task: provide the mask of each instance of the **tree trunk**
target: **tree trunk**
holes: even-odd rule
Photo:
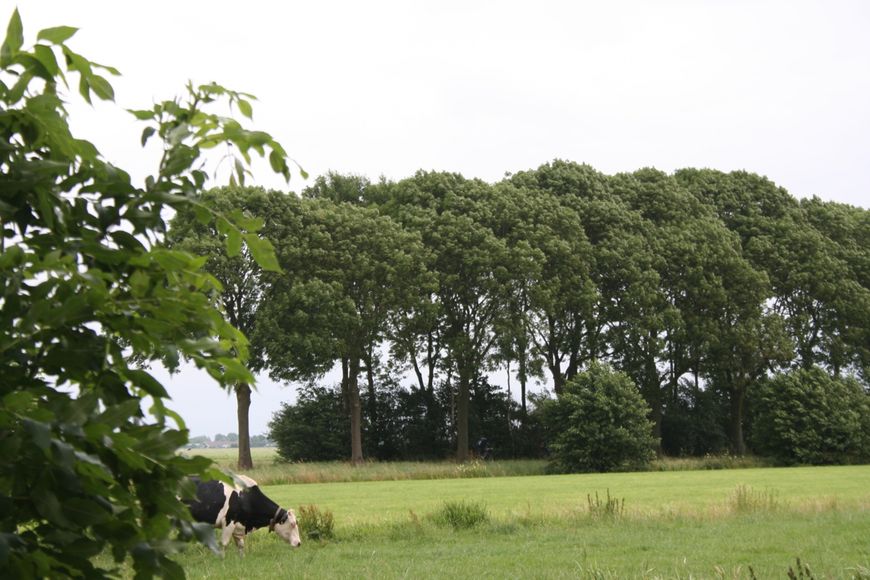
[[[351,442],[351,463],[357,465],[363,461],[361,424],[361,403],[358,380],[360,368],[360,358],[357,356],[352,356],[349,361],[348,386],[347,391],[350,410]]]
[[[650,419],[653,423],[652,433],[656,443],[656,449],[657,455],[661,456],[663,453],[661,436],[662,432],[663,409],[662,398],[662,387],[658,375],[647,372],[646,383],[641,390],[643,396],[650,408]]]
[[[745,455],[746,449],[743,432],[743,412],[746,387],[744,384],[733,384],[730,393],[730,412],[729,437],[731,440],[732,452],[739,456]]]
[[[377,424],[377,402],[376,397],[373,364],[374,356],[370,349],[367,353],[365,362],[366,366],[367,387],[368,395],[368,416],[369,424],[373,427]]]
[[[426,390],[426,385],[416,357],[415,353],[410,354],[410,359],[412,363],[413,369],[417,379],[419,387],[421,392]]]
[[[238,431],[239,438],[238,443],[238,464],[237,466],[239,470],[249,470],[253,468],[253,464],[250,443],[249,420],[249,411],[251,403],[251,389],[249,385],[242,383],[238,383],[235,387],[237,402],[237,409]]]
[[[469,381],[468,372],[465,368],[459,371],[459,389],[457,405],[457,460],[461,462],[467,461],[469,454]]]
[[[561,396],[563,391],[564,383],[564,379],[558,361],[554,364],[550,364],[549,366],[553,379],[554,391],[557,397]]]
[[[526,401],[527,395],[526,391],[527,383],[527,375],[525,355],[522,355],[519,361],[519,373],[518,377],[520,382],[521,392],[521,420],[524,426],[527,418],[527,405]]]

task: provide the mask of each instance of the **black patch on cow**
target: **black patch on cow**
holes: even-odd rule
[[[215,525],[226,524],[233,521],[240,523],[245,527],[246,533],[256,528],[271,527],[276,523],[282,523],[286,521],[287,513],[274,502],[264,495],[257,485],[240,491],[232,491],[229,500],[229,507],[223,522],[215,522],[226,501],[225,489],[222,483],[216,480],[208,481],[193,480],[197,483],[197,496],[196,501],[186,501],[193,517],[196,521],[205,522]]]
[[[224,487],[222,483],[216,480],[206,481],[194,479],[197,486],[196,501],[184,501],[188,506],[193,517],[196,521],[209,523],[215,525],[218,516],[225,503],[226,499]]]
[[[276,513],[280,508],[276,503],[264,495],[258,486],[253,486],[235,494],[230,501],[230,506],[227,516],[227,521],[235,521],[244,525],[246,532],[259,528],[269,527]]]

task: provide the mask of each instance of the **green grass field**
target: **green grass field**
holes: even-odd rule
[[[538,459],[476,461],[460,464],[450,460],[423,462],[400,461],[382,462],[367,462],[352,468],[347,463],[335,462],[288,463],[279,461],[275,448],[256,448],[251,450],[255,468],[244,472],[262,485],[367,481],[438,479],[543,475],[547,473],[547,461]],[[762,459],[751,457],[714,456],[701,458],[665,458],[653,460],[649,471],[679,471],[705,469],[729,469],[768,466]],[[205,449],[185,451],[184,453],[201,455],[210,458],[222,467],[235,471],[238,455],[237,449]]]
[[[783,578],[797,558],[809,564],[816,578],[870,578],[870,466],[755,469],[387,481],[262,486],[266,494],[286,507],[312,504],[335,515],[336,538],[325,543],[308,541],[296,551],[263,530],[248,537],[247,556],[241,560],[231,546],[223,560],[201,548],[190,549],[179,558],[192,578],[227,577],[232,578],[321,577],[358,578],[475,578],[479,577],[582,578],[751,578],[750,565],[757,578]],[[458,531],[437,525],[431,516],[448,500],[483,501],[491,520],[472,530]],[[624,501],[624,513],[615,517],[592,517],[586,496],[607,493]]]

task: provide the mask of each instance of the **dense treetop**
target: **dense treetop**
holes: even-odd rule
[[[821,367],[835,377],[852,376],[867,384],[870,361],[870,289],[867,285],[868,210],[814,199],[798,201],[766,178],[744,172],[685,169],[670,175],[651,168],[609,176],[577,163],[557,160],[491,184],[452,173],[421,171],[405,180],[372,182],[361,176],[331,174],[319,178],[297,198],[272,195],[284,205],[263,215],[284,272],[263,277],[253,343],[275,377],[317,379],[331,364],[342,363],[345,409],[359,415],[350,422],[355,458],[360,459],[362,431],[377,423],[377,393],[410,375],[429,420],[439,415],[459,458],[465,458],[477,433],[472,400],[491,370],[507,367],[520,384],[520,407],[513,420],[524,421],[528,382],[544,379],[558,397],[568,381],[597,361],[607,362],[631,378],[646,402],[660,449],[676,447],[669,426],[679,409],[699,404],[701,392],[717,393],[719,422],[733,452],[745,452],[746,395],[770,374],[796,367]],[[367,410],[363,409],[357,379],[365,374]],[[438,389],[446,389],[450,404],[440,407]]]

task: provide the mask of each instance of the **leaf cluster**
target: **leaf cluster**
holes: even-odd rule
[[[247,161],[249,151],[270,152],[277,171],[289,177],[284,150],[268,135],[242,130],[238,123],[203,110],[221,98],[248,114],[247,96],[212,85],[189,88],[189,100],[161,103],[150,113],[136,112],[136,116],[151,121],[145,136],[158,135],[165,149],[158,171],[140,189],[125,171],[106,162],[92,144],[71,134],[64,92],[77,76],[79,95],[87,102],[113,99],[114,93],[106,77],[119,71],[86,59],[67,45],[77,30],[66,26],[39,31],[35,45],[27,49],[19,12],[13,12],[0,53],[0,346],[0,568],[17,578],[74,576],[103,577],[112,571],[97,568],[91,557],[107,550],[117,564],[131,557],[137,576],[183,576],[171,555],[193,538],[214,544],[212,530],[192,523],[179,497],[192,493],[182,483],[191,474],[222,477],[206,460],[175,455],[188,437],[183,419],[166,406],[167,391],[140,363],[160,360],[172,369],[187,358],[222,384],[252,380],[242,360],[247,353],[247,341],[216,306],[213,295],[222,289],[215,277],[202,270],[207,259],[161,246],[167,209],[193,205],[202,224],[216,223],[230,253],[241,251],[240,238],[263,268],[275,265],[269,245],[257,236],[258,223],[240,215],[217,215],[196,199],[206,175],[194,166],[209,143],[231,142]]]

